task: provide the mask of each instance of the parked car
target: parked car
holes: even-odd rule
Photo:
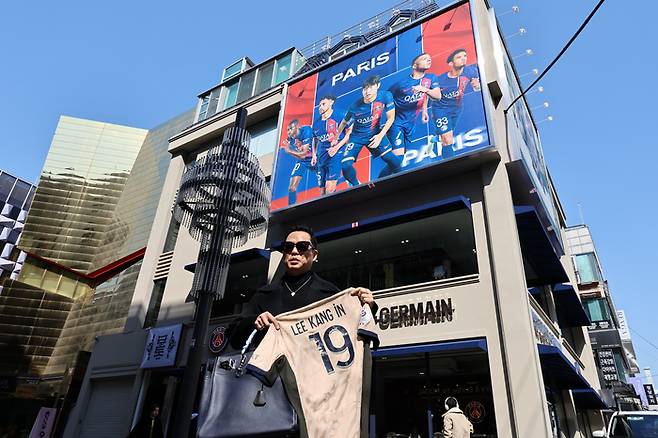
[[[593,432],[593,438],[658,438],[658,411],[620,411],[614,413],[610,419],[606,430],[602,430]]]

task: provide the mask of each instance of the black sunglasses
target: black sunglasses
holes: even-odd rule
[[[313,247],[310,241],[300,241],[296,242],[286,241],[283,244],[283,253],[291,253],[296,247],[299,253],[303,253],[307,251]]]

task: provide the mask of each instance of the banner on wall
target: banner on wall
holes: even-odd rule
[[[271,210],[275,211],[374,181],[472,153],[490,146],[469,4],[464,3],[297,81],[288,85],[273,176]]]

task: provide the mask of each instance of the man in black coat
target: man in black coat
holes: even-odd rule
[[[285,269],[285,274],[281,279],[259,289],[245,306],[236,334],[240,341],[244,340],[247,333],[255,328],[264,333],[271,324],[279,330],[275,315],[303,307],[328,297],[341,290],[332,283],[321,278],[312,271],[313,264],[318,257],[318,243],[311,229],[304,226],[295,226],[290,229],[283,245],[283,261]],[[363,303],[370,305],[374,314],[377,309],[371,290],[363,287],[356,287],[351,293]]]

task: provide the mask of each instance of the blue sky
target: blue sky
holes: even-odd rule
[[[222,67],[245,55],[258,62],[291,46],[303,47],[327,35],[334,34],[397,4],[391,1],[332,1],[329,8],[302,1],[251,2],[248,15],[239,10],[245,3],[201,0],[187,3],[116,0],[112,2],[61,1],[57,2],[5,2],[0,19],[0,52],[4,60],[0,75],[0,168],[36,182],[60,114],[146,128],[152,127],[195,105],[198,93],[218,83]],[[631,328],[655,344],[656,290],[651,274],[657,267],[658,234],[656,226],[658,183],[656,139],[652,136],[658,96],[654,83],[658,65],[652,30],[658,11],[657,2],[632,3],[608,0],[585,32],[542,83],[546,91],[528,96],[533,107],[548,101],[551,107],[536,109],[536,121],[553,114],[555,121],[539,123],[544,151],[570,225],[580,223],[579,203],[592,232],[618,307],[626,310]],[[519,73],[545,67],[595,4],[595,0],[564,1],[492,0],[505,35],[512,35],[522,26],[528,34],[507,39],[511,52],[520,54],[531,47],[535,54],[516,59]],[[632,332],[641,366],[651,366],[658,375],[658,351]],[[522,9],[519,14],[504,14],[514,4]]]

